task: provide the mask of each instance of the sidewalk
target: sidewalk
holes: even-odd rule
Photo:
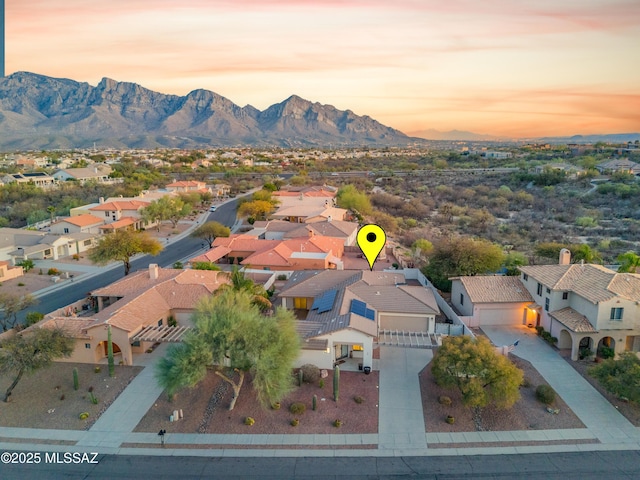
[[[485,333],[495,345],[510,345],[517,339],[521,340],[513,353],[530,362],[587,427],[591,434],[604,444],[635,443],[640,443],[640,429],[634,426],[624,417],[594,388],[577,372],[551,347],[538,337],[534,330],[524,327],[482,327]]]

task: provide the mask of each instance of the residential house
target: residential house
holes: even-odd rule
[[[87,233],[100,233],[99,227],[105,223],[104,219],[90,214],[83,214],[71,217],[62,218],[52,224],[49,229],[51,234]]]
[[[315,235],[342,239],[345,246],[355,245],[358,228],[358,223],[329,219],[322,222],[318,222],[302,224],[280,220],[258,221],[253,224],[254,229],[246,234],[265,239],[288,239],[309,236],[311,231]]]
[[[535,313],[531,308],[534,301],[532,296],[523,285],[518,277],[512,276],[465,276],[452,278],[451,302],[454,307],[464,318],[462,319],[468,327],[475,327],[487,325],[526,325],[536,321]]]
[[[97,242],[98,234],[90,233],[79,233],[81,232],[62,235],[44,234],[39,237],[34,237],[28,240],[37,239],[37,243],[26,245],[23,243],[8,253],[12,258],[14,263],[27,259],[40,260],[50,259],[55,260],[73,255],[82,253],[92,248]]]
[[[118,183],[124,180],[121,178],[110,178],[109,175],[111,174],[112,170],[110,166],[106,164],[94,164],[89,167],[60,169],[52,175],[59,181],[63,181],[74,180],[83,183],[90,181],[94,181],[100,183]]]
[[[206,183],[198,181],[175,181],[164,186],[167,191],[179,193],[188,193],[192,192],[203,193],[211,193],[211,189],[207,188]]]
[[[190,263],[205,261],[235,263],[255,269],[288,271],[295,270],[342,269],[343,265],[341,259],[344,252],[344,245],[339,239],[312,235],[311,231],[309,236],[285,240],[263,240],[244,234],[234,234],[229,237],[219,237],[215,239],[211,250],[190,260]]]
[[[629,173],[635,175],[640,175],[640,164],[636,163],[625,158],[619,159],[613,159],[596,165],[596,169],[601,173]]]
[[[278,296],[279,304],[288,309],[294,309],[298,318],[297,328],[302,340],[302,350],[296,364],[312,363],[322,368],[331,368],[337,363],[350,358],[356,358],[362,367],[373,367],[373,342],[381,330],[398,330],[414,332],[435,332],[435,318],[439,310],[432,291],[418,284],[409,286],[403,274],[394,272],[346,271],[298,271],[293,273]]]
[[[55,187],[59,182],[53,177],[43,172],[29,172],[27,173],[23,173],[7,174],[2,177],[2,183],[5,184],[15,183],[22,184],[32,184],[41,188],[48,188]]]
[[[140,211],[151,203],[150,201],[136,200],[114,200],[116,201],[106,202],[87,208],[89,212],[96,217],[104,219],[106,224],[99,227],[101,231],[106,232],[113,231],[124,228],[133,228],[137,230],[143,227],[150,226],[141,217]]]
[[[47,328],[58,326],[66,329],[76,341],[72,356],[59,361],[86,363],[98,363],[107,357],[108,326],[111,326],[113,349],[117,361],[127,365],[133,365],[133,355],[145,351],[170,332],[166,329],[171,319],[175,319],[179,325],[190,326],[190,317],[199,299],[212,294],[221,286],[228,283],[228,277],[221,272],[211,271],[163,269],[152,263],[148,269],[136,272],[108,286],[92,291],[87,299],[49,314],[39,323],[29,328]],[[179,341],[179,334],[184,333],[185,329],[171,331],[173,340]]]

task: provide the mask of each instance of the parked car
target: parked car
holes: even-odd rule
[[[211,212],[215,212],[217,209],[218,208],[214,205],[212,205],[209,210]]]

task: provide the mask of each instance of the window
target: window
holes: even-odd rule
[[[547,298],[545,298],[545,311],[549,311],[550,300],[547,296]]]
[[[363,346],[359,345],[353,345],[352,348],[353,351],[363,351]]]
[[[528,281],[529,276],[527,275],[529,274],[523,273],[523,279],[524,281]]]
[[[47,249],[45,250],[44,251],[44,255],[49,256],[47,255],[51,255],[51,249]]]
[[[461,292],[460,297],[460,304],[463,305],[464,305],[464,296]]]
[[[84,246],[90,246],[92,242],[92,240],[90,239],[86,240],[83,243]]]
[[[623,308],[611,308],[610,320],[615,320],[619,321],[622,320],[623,316]]]
[[[163,325],[163,319],[159,319],[157,324],[159,327]]]
[[[140,341],[134,341],[131,345],[134,347],[140,347]]]
[[[542,285],[543,284],[539,283],[537,285],[537,295],[540,296],[542,295]]]
[[[562,297],[563,300],[567,300],[569,295],[569,292],[563,292]]]
[[[69,233],[69,228],[64,227],[66,228],[64,228],[64,233],[67,234]]]
[[[86,349],[90,349],[91,348],[91,344],[89,343],[85,343],[85,347]]]
[[[547,287],[546,289],[546,293],[549,294],[551,293],[551,289]]]
[[[109,211],[105,211],[105,217],[109,217],[110,216],[110,212]]]

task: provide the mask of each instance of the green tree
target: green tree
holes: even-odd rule
[[[160,231],[160,226],[162,222],[168,218],[167,214],[164,208],[164,204],[154,201],[147,206],[140,210],[141,217],[145,222],[147,224],[156,224],[157,231]]]
[[[192,209],[192,205],[179,198],[165,196],[158,200],[158,202],[166,202],[166,206],[162,206],[167,215],[167,219],[171,221],[173,228],[176,228],[179,221],[191,213]]]
[[[246,373],[251,372],[253,379],[253,387],[262,405],[267,406],[281,400],[292,388],[292,367],[299,351],[299,338],[295,329],[295,319],[292,313],[282,308],[278,309],[273,317],[264,317],[253,303],[249,292],[223,289],[216,296],[202,298],[193,316],[194,329],[181,344],[173,347],[159,363],[156,372],[160,385],[165,388],[170,396],[182,387],[193,387],[205,377],[208,367],[216,367],[215,373],[233,388],[233,396],[228,410],[233,409],[240,394]],[[222,370],[225,364],[232,372]]]
[[[31,311],[26,314],[25,318],[25,322],[24,327],[28,327],[37,323],[43,319],[44,318],[44,314],[40,312],[35,311]]]
[[[191,236],[205,240],[209,244],[209,248],[211,248],[213,243],[216,238],[221,237],[229,237],[231,232],[229,227],[225,226],[218,222],[214,221],[210,221],[205,223],[194,230],[191,234]]]
[[[47,207],[47,211],[50,215],[50,222],[53,223],[56,210],[57,209],[53,206],[49,206]]]
[[[16,263],[17,266],[19,266],[23,267],[24,272],[27,273],[28,272],[35,267],[35,262],[31,259],[25,259]]]
[[[252,217],[259,220],[266,220],[267,216],[274,210],[274,205],[272,202],[265,200],[253,200],[255,201],[246,202],[242,203],[238,208],[238,215],[241,217]]]
[[[97,246],[92,249],[89,254],[89,259],[93,262],[100,265],[104,265],[112,261],[122,261],[125,269],[125,275],[128,275],[131,267],[130,262],[131,257],[137,254],[142,253],[153,255],[157,255],[163,248],[160,242],[143,232],[137,232],[129,230],[122,230],[104,235],[99,241]]]
[[[29,294],[22,296],[9,293],[0,293],[0,307],[4,312],[3,318],[0,322],[3,331],[5,331],[16,326],[17,322],[17,314],[28,307],[36,305],[38,301],[33,295]]]
[[[245,271],[234,265],[231,272],[227,274],[231,283],[228,285],[223,285],[221,289],[230,288],[236,291],[243,291],[249,293],[251,296],[253,304],[263,311],[269,310],[272,306],[272,305],[268,298],[268,294],[262,285],[255,283],[253,280],[246,276]]]
[[[572,263],[577,263],[583,261],[587,263],[601,262],[602,260],[600,253],[586,244],[574,244],[569,246],[571,252],[572,258]]]
[[[547,258],[552,259],[558,261],[560,252],[563,248],[567,248],[567,245],[561,243],[553,242],[546,242],[537,244],[534,249],[534,254],[539,257]]]
[[[424,265],[428,259],[428,255],[432,252],[433,248],[433,243],[425,239],[418,239],[414,241],[411,247],[411,256],[414,264],[419,265]]]
[[[219,266],[212,262],[203,261],[201,262],[194,262],[192,265],[192,269],[195,270],[203,270],[216,271],[220,271],[221,269]]]
[[[456,388],[461,392],[464,405],[474,408],[476,419],[480,420],[480,409],[489,405],[504,409],[512,407],[520,398],[519,389],[524,377],[523,371],[519,369],[503,355],[499,354],[487,339],[481,336],[476,339],[466,336],[450,336],[445,338],[436,353],[432,362],[432,373],[437,383],[443,387]]]
[[[620,263],[620,267],[618,268],[618,272],[623,273],[638,273],[640,265],[640,256],[632,251],[628,251],[625,253],[621,254],[617,257],[617,261]]]
[[[519,252],[511,251],[505,256],[504,265],[506,269],[506,275],[511,276],[517,276],[521,273],[519,272],[518,267],[527,265],[528,263],[527,259],[523,253]]]
[[[0,374],[15,374],[14,380],[5,392],[3,401],[8,402],[13,390],[25,373],[29,374],[48,366],[57,358],[69,357],[73,351],[75,341],[68,337],[63,329],[35,328],[34,330],[18,334],[0,343]]]
[[[358,213],[361,215],[368,215],[372,213],[373,209],[369,198],[365,193],[360,191],[352,184],[348,184],[339,189],[336,195],[336,201],[338,206]]]
[[[489,273],[498,271],[502,265],[504,256],[501,247],[484,240],[476,240],[468,238],[460,237],[441,241],[436,244],[432,253],[429,258],[429,264],[421,270],[430,279],[437,288],[449,292],[452,286],[449,277]]]
[[[623,397],[637,404],[640,404],[640,360],[634,352],[622,352],[618,360],[610,359],[605,360],[601,363],[589,369],[589,374],[596,378],[605,389],[619,397]]]

